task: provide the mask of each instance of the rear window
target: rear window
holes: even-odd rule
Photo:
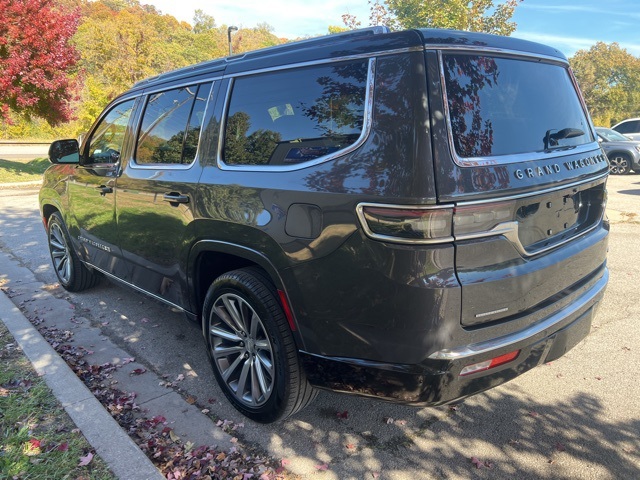
[[[458,156],[464,158],[501,156],[542,151],[585,144],[592,142],[589,124],[567,69],[559,65],[517,59],[461,54],[444,54],[443,61],[447,101],[453,143]]]

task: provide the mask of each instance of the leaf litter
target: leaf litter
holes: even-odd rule
[[[167,426],[166,418],[160,415],[149,418],[136,403],[136,393],[126,392],[114,387],[113,373],[124,365],[134,362],[135,358],[125,358],[117,365],[112,363],[90,364],[85,358],[94,352],[83,347],[73,345],[73,332],[43,325],[43,320],[37,317],[31,320],[45,338],[88,387],[105,408],[151,460],[168,480],[215,479],[248,480],[280,480],[288,478],[285,467],[290,461],[283,459],[279,461],[261,454],[253,454],[250,450],[239,445],[236,436],[233,447],[226,451],[218,450],[216,446],[195,446],[190,442],[184,443],[171,427]],[[228,433],[244,427],[244,423],[237,423],[227,420],[220,420],[216,424]],[[79,466],[89,465],[93,459],[93,453],[89,452],[79,459]],[[143,367],[132,370],[131,375],[141,375],[147,371]],[[61,444],[53,447],[65,452],[69,445]],[[188,397],[188,403],[196,403],[196,397]],[[320,471],[328,469],[328,465],[318,465]],[[175,387],[175,382],[165,382],[171,387]],[[179,376],[176,381],[182,381],[184,377]],[[208,403],[213,403],[216,399],[210,398]]]

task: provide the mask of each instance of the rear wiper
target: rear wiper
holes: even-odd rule
[[[562,139],[572,138],[584,135],[585,133],[583,130],[575,128],[565,128],[561,130],[557,130],[551,129],[546,131],[544,139],[544,149],[547,150],[558,147],[558,141]]]

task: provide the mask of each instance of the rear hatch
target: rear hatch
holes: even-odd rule
[[[429,73],[430,103],[433,120],[432,136],[439,203],[454,204],[453,230],[456,248],[456,272],[462,288],[461,324],[468,328],[520,318],[557,303],[559,309],[571,296],[599,278],[603,271],[606,254],[606,235],[602,222],[606,196],[605,185],[608,163],[598,144],[578,89],[564,57],[553,49],[517,40],[500,39],[501,45],[494,46],[479,41],[472,47],[455,44],[446,49],[427,46],[426,59]]]

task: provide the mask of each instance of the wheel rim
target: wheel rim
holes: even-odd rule
[[[60,226],[56,223],[52,223],[50,227],[49,236],[49,246],[54,268],[59,280],[65,284],[69,283],[71,276],[71,268],[70,251],[63,232]]]
[[[619,157],[613,157],[610,161],[610,169],[613,174],[622,174],[626,173],[629,169],[629,163],[627,159],[623,157],[617,156]]]
[[[246,300],[237,295],[228,293],[216,298],[209,321],[209,333],[211,353],[216,367],[227,387],[240,403],[249,407],[258,407],[265,404],[272,394],[275,379],[273,349],[261,319]]]

